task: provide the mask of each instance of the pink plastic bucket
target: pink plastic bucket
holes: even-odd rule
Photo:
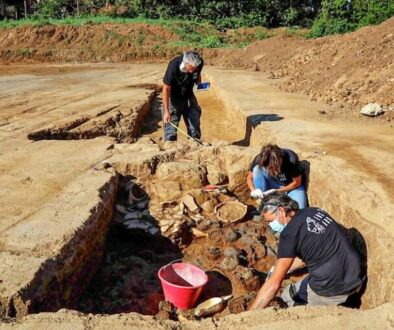
[[[173,303],[178,308],[182,310],[189,309],[194,307],[201,293],[204,286],[208,282],[208,277],[203,270],[193,265],[185,263],[179,262],[169,264],[161,268],[158,272],[158,276],[160,279],[166,301]]]

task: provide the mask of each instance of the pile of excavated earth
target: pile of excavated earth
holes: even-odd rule
[[[394,43],[394,17],[377,26],[369,26],[352,33],[315,39],[306,39],[281,29],[269,34],[277,35],[264,40],[258,41],[243,49],[201,49],[207,64],[233,69],[245,69],[265,72],[282,90],[304,94],[313,101],[321,101],[335,106],[333,111],[325,111],[322,115],[329,118],[337,118],[368,122],[368,118],[359,115],[360,109],[371,102],[380,105],[382,115],[374,120],[380,124],[392,126],[394,97],[392,91],[394,87],[393,69]],[[88,25],[77,27],[67,26],[22,27],[0,30],[0,62],[5,64],[16,63],[56,63],[158,61],[168,60],[181,50],[170,46],[171,42],[178,42],[181,38],[164,27],[141,24],[116,24]],[[229,30],[223,34],[223,38],[230,38],[234,34],[243,35],[253,31],[241,29],[237,31]]]
[[[310,327],[318,328],[337,327],[389,329],[393,327],[394,285],[393,230],[391,224],[394,189],[392,174],[394,141],[390,125],[382,125],[382,117],[357,120],[357,124],[322,114],[336,113],[338,107],[279,90],[264,65],[266,49],[251,70],[233,70],[206,66],[202,77],[212,83],[212,89],[196,94],[203,110],[202,121],[203,139],[210,142],[212,146],[202,146],[180,136],[178,142],[163,143],[160,113],[160,84],[166,64],[81,64],[0,66],[0,177],[0,312],[2,329],[24,329],[53,327],[78,329],[103,328],[211,329],[218,328],[254,329],[265,325],[271,329]],[[293,149],[310,165],[309,193],[310,205],[324,208],[354,235],[353,242],[362,253],[367,266],[368,284],[357,309],[342,307],[298,307],[286,309],[276,300],[267,310],[251,312],[245,311],[274,263],[277,241],[260,218],[255,216],[256,203],[249,198],[246,176],[250,163],[262,145],[269,142]],[[209,281],[199,301],[218,296],[231,296],[222,310],[207,317],[196,317],[194,310],[181,311],[165,302],[158,274],[160,268],[178,259],[197,265],[206,271]],[[373,96],[384,95],[380,102],[388,114],[393,104],[387,91],[377,87],[364,102],[378,102]],[[367,37],[361,30],[352,34],[299,43],[325,43],[331,40],[348,40],[350,46],[352,36]],[[390,44],[390,20],[368,31],[385,31]],[[11,31],[2,31],[2,42],[13,40]],[[276,39],[278,49],[291,53]],[[287,279],[286,284],[299,278],[298,274]],[[274,47],[274,39],[262,42]],[[386,66],[389,76],[393,63]],[[376,60],[383,61],[386,51]],[[364,69],[355,61],[355,68]]]

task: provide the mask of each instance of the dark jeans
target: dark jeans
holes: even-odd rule
[[[201,139],[200,121],[201,113],[201,109],[198,104],[197,100],[193,94],[191,97],[183,99],[170,98],[169,103],[170,108],[171,122],[178,127],[182,115],[184,120],[187,129],[187,134],[192,137],[197,139]],[[168,123],[164,125],[164,141],[177,141],[177,130]],[[163,115],[163,108],[162,113]]]

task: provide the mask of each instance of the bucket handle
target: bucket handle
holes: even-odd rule
[[[173,264],[177,262],[182,261],[182,258],[180,258],[175,260],[174,260],[170,262],[164,266],[163,265],[163,269],[165,269]]]
[[[174,260],[168,263],[167,265],[163,266],[163,270],[175,263],[179,262],[180,260],[182,263],[183,259],[181,258]],[[195,265],[194,263],[190,262],[189,263],[199,268],[201,268],[201,266],[199,265]]]

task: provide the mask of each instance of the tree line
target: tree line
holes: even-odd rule
[[[219,28],[235,28],[249,26],[261,26],[269,28],[288,26],[311,27],[313,36],[347,32],[368,24],[377,24],[394,15],[394,0],[249,0],[222,1],[212,0],[64,0],[0,0],[0,19],[20,19],[24,18],[39,19],[61,19],[69,17],[89,15],[103,15],[112,17],[162,19],[183,19],[209,22]]]

